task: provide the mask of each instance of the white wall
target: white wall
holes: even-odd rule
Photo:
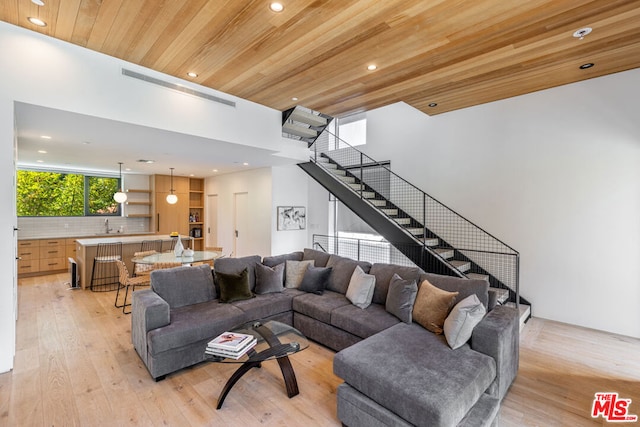
[[[363,149],[375,159],[391,159],[393,170],[519,251],[521,255],[521,294],[533,303],[533,315],[640,338],[640,124],[636,99],[640,99],[640,69],[617,74],[432,117],[427,116],[405,104],[398,104],[368,112],[368,145]]]
[[[4,201],[13,200],[13,157],[14,123],[13,102],[18,101],[120,121],[268,149],[281,150],[289,144],[281,136],[280,112],[257,104],[215,91],[141,67],[4,23],[0,21],[0,51],[5,59],[0,70],[0,178],[0,196]],[[0,373],[12,369],[15,350],[15,319],[13,282],[12,273],[15,266],[13,227],[16,223],[15,203],[4,203],[0,208],[0,219],[4,227],[0,228],[0,271],[2,275],[0,282]],[[122,76],[121,71],[122,66],[167,81],[181,83],[190,87],[235,101],[237,106],[233,108]],[[247,125],[247,118],[251,118],[251,125]],[[265,226],[270,229],[270,219]],[[270,193],[270,182],[266,189]]]
[[[309,221],[314,215],[308,205],[308,175],[296,165],[288,165],[290,166],[275,167],[271,167],[272,179],[271,224],[271,232],[272,237],[270,254],[277,255],[301,250],[308,246],[308,237]],[[277,230],[277,206],[301,206],[306,208],[306,217],[307,229],[303,230]]]
[[[225,255],[234,249],[235,232],[234,195],[238,193],[247,193],[249,216],[247,245],[243,253],[233,253],[234,257],[269,254],[271,249],[271,214],[272,180],[270,167],[234,173],[207,178],[205,182],[205,195],[217,195],[218,219],[217,229],[218,237],[218,246],[222,247]]]

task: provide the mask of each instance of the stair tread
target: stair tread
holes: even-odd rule
[[[520,332],[523,329],[526,322],[531,315],[531,306],[526,304],[519,304],[519,314]],[[515,308],[516,304],[513,302],[509,302],[503,305],[511,307]]]
[[[450,248],[438,248],[434,249],[434,253],[435,252],[443,258],[447,259],[453,257],[454,255],[454,250]]]
[[[489,280],[489,275],[482,274],[476,273],[467,273],[466,276],[471,279],[488,280]]]
[[[449,260],[449,263],[455,267],[459,271],[463,272],[467,270],[471,267],[470,262],[466,261],[458,260]]]

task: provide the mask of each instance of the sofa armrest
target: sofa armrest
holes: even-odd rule
[[[498,306],[491,310],[475,328],[472,334],[471,343],[472,349],[492,357],[496,363],[496,379],[494,393],[501,401],[517,375],[519,360],[519,322],[518,313],[515,308],[504,306]]]
[[[147,333],[148,331],[170,324],[170,305],[151,289],[147,289],[133,292],[131,320],[132,324],[131,327],[132,341],[136,350],[146,365],[147,363]]]

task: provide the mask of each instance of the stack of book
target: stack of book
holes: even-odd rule
[[[220,335],[209,342],[206,349],[205,353],[215,356],[234,359],[239,359],[256,345],[257,339],[251,335],[231,332],[225,332]]]

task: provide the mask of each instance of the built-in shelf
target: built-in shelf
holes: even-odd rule
[[[129,205],[134,205],[147,206],[151,206],[151,202],[145,201],[127,201],[126,204]]]
[[[150,194],[151,192],[151,190],[145,189],[127,189],[126,192],[129,193],[145,193]]]
[[[130,218],[150,218],[153,216],[150,214],[128,214],[127,217]]]
[[[130,188],[125,190],[128,195],[128,199],[125,203],[124,210],[126,218],[152,218],[151,207],[152,206],[151,197],[152,191],[147,188]],[[142,187],[146,186],[138,178],[132,181],[133,185]],[[144,179],[148,181],[148,177]]]
[[[189,178],[189,214],[190,218],[198,217],[197,221],[193,220],[189,221],[189,233],[195,242],[194,247],[197,250],[203,250],[204,248],[205,217],[204,200],[204,179],[198,178]]]

